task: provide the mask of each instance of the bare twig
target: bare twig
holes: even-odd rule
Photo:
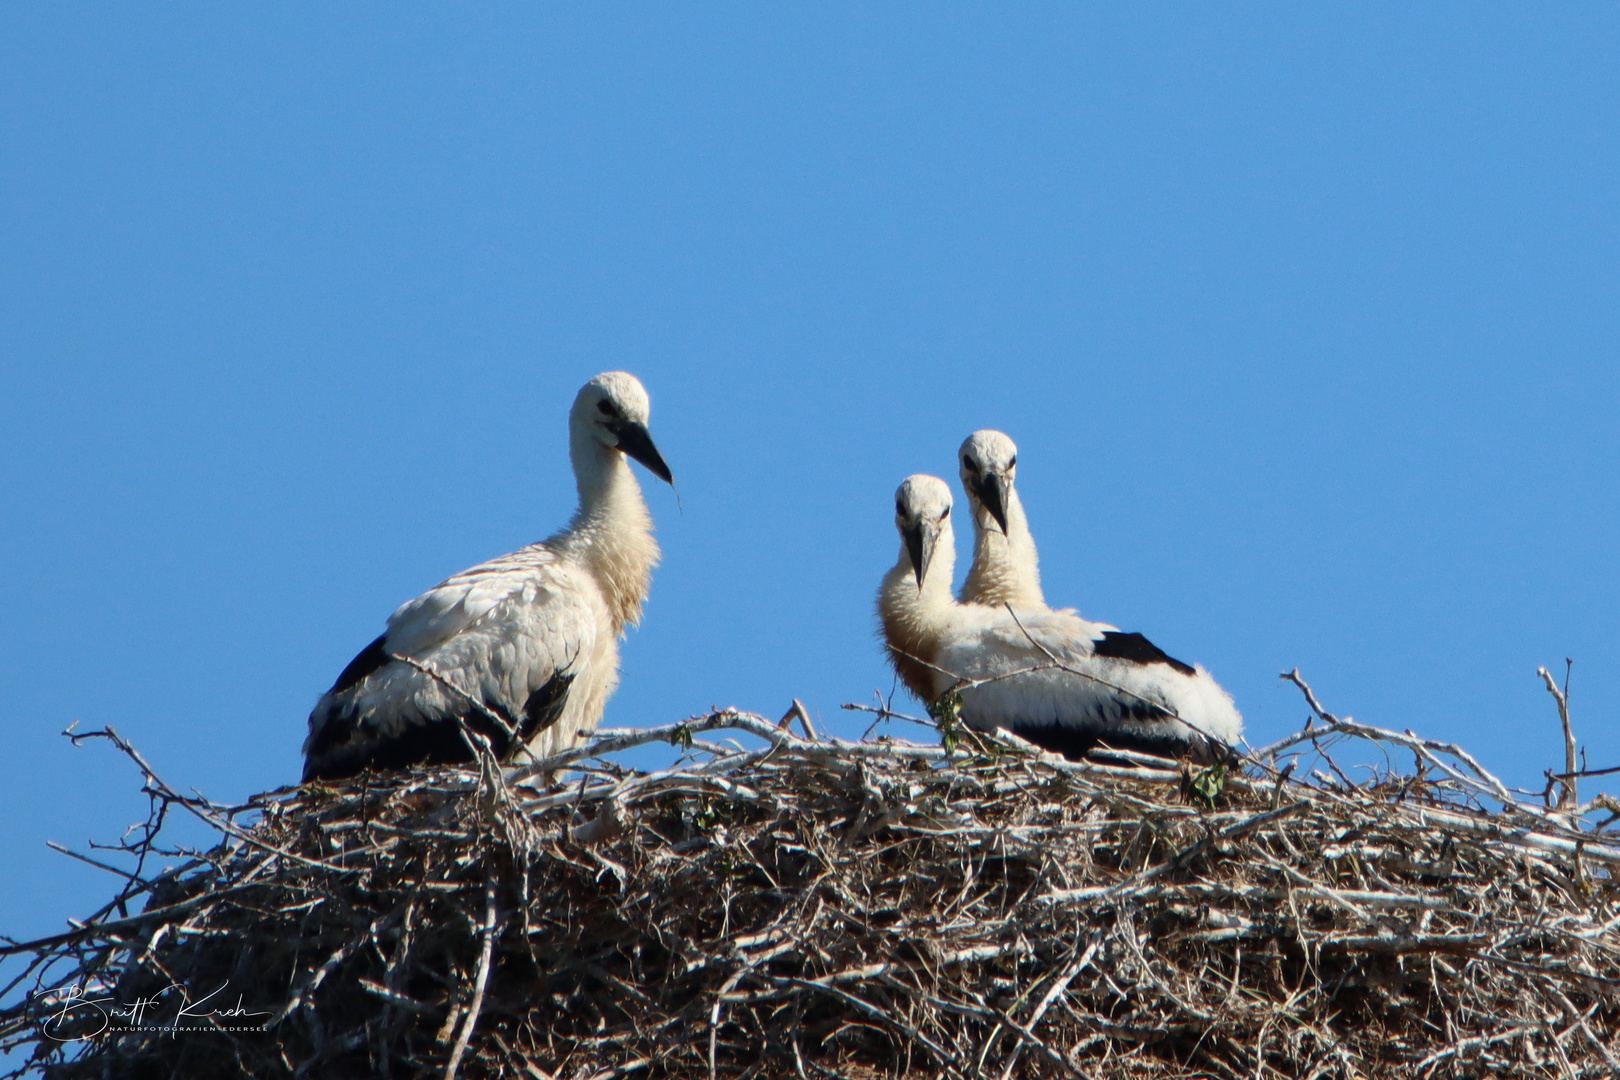
[[[1572,660],[1567,660],[1565,688],[1561,690],[1546,667],[1539,667],[1537,672],[1549,693],[1555,700],[1559,713],[1565,745],[1565,773],[1560,777],[1561,789],[1558,805],[1561,810],[1578,805],[1577,784],[1576,777],[1578,773],[1577,746],[1570,719],[1568,703],[1568,675],[1572,667]]]
[[[1331,726],[1337,726],[1344,722],[1338,717],[1326,711],[1317,700],[1312,689],[1300,674],[1297,667],[1279,676],[1282,680],[1291,682],[1299,688],[1305,697],[1308,705],[1316,718]]]
[[[815,742],[819,737],[808,710],[800,699],[794,698],[789,710],[784,716],[780,726],[785,728],[794,718],[798,719],[808,739]]]
[[[486,883],[485,892],[486,907],[482,933],[483,942],[474,984],[472,999],[452,1052],[444,1070],[444,1080],[454,1080],[483,1007],[493,953],[497,922],[497,883],[492,873]]]

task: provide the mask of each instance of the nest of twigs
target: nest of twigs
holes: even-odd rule
[[[421,1076],[575,1078],[908,1076],[1281,1077],[1613,1076],[1620,1071],[1620,843],[1590,806],[1550,810],[1507,790],[1461,750],[1318,713],[1322,723],[1233,767],[1204,770],[1128,755],[1070,763],[1009,739],[947,731],[946,746],[823,739],[730,710],[657,731],[604,733],[598,743],[532,769],[421,770],[275,792],[232,810],[176,794],[146,769],[155,819],[124,846],[151,863],[163,815],[177,806],[209,818],[224,834],[220,845],[159,876],[137,868],[117,901],[64,935],[8,949],[25,966],[0,1017],[0,1041],[50,1077]],[[654,738],[678,742],[687,752],[669,771],[638,774],[600,756]],[[1327,754],[1343,739],[1361,739],[1399,761],[1353,780]],[[752,747],[706,741],[723,728],[746,732]]]

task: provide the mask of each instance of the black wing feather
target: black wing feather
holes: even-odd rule
[[[333,694],[340,693],[355,686],[368,676],[386,665],[390,660],[390,656],[384,644],[386,635],[380,635],[356,656],[343,670],[329,692]]]
[[[1096,656],[1120,659],[1143,665],[1159,663],[1167,664],[1181,674],[1195,675],[1195,668],[1168,655],[1138,632],[1105,631],[1101,640],[1095,643],[1093,652]]]
[[[521,731],[521,737],[525,743],[535,735],[555,724],[560,719],[575,674],[558,671],[544,684],[529,695],[523,708],[524,721]]]
[[[1212,749],[1205,739],[1197,738],[1192,741],[1167,733],[1161,738],[1150,734],[1102,728],[1082,728],[1063,725],[1014,725],[1011,729],[1014,733],[1047,750],[1055,752],[1070,760],[1082,760],[1093,751],[1103,747],[1133,751],[1171,759],[1190,757],[1199,763],[1207,763],[1220,753],[1220,749]]]
[[[506,722],[504,728],[482,711],[469,711],[458,716],[407,725],[395,736],[381,740],[362,722],[357,722],[352,704],[328,716],[309,748],[303,776],[303,781],[347,779],[366,769],[395,769],[418,765],[459,764],[476,760],[461,732],[461,725],[487,739],[496,757],[504,761],[515,748],[507,732],[517,727],[520,746],[559,720],[575,675],[558,672],[526,699],[521,726],[513,723],[496,704],[485,702],[485,707]],[[358,656],[341,675],[334,693],[353,687],[389,660],[380,638]],[[381,662],[371,663],[374,656],[381,657]]]

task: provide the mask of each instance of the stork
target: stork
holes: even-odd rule
[[[673,476],[648,433],[649,398],[640,381],[625,372],[604,372],[578,392],[569,417],[570,455],[580,501],[568,526],[541,542],[462,571],[400,607],[389,617],[386,630],[352,660],[310,713],[303,780],[339,779],[367,769],[474,760],[470,738],[482,737],[501,759],[539,759],[573,746],[577,737],[594,729],[618,681],[618,640],[627,626],[637,623],[659,553],[641,489],[625,458],[633,458],[665,483]]]
[[[959,453],[960,480],[973,518],[975,539],[972,563],[958,597],[963,602],[999,606],[1010,602],[1015,608],[1045,608],[1040,582],[1037,551],[1015,486],[1017,447],[1005,433],[987,429],[974,432],[962,443]]]
[[[921,474],[906,478],[896,493],[896,525],[902,540],[898,561],[884,577],[877,604],[889,656],[899,677],[916,696],[931,704],[960,687],[962,721],[977,730],[1007,729],[1043,747],[1076,759],[1099,745],[1209,761],[1240,739],[1242,720],[1230,697],[1203,668],[1173,659],[1141,635],[1083,619],[1071,612],[957,602],[949,593],[955,555],[951,492],[942,480]]]

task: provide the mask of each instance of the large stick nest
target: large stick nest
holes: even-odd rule
[[[1011,740],[948,731],[945,747],[796,736],[754,715],[726,711],[654,732],[616,733],[536,770],[419,770],[270,793],[232,810],[174,793],[145,766],[155,819],[124,845],[151,864],[163,815],[177,806],[209,819],[225,836],[165,875],[132,874],[119,898],[67,934],[6,949],[23,970],[0,1017],[0,1040],[48,1077],[423,1076],[574,1078],[844,1076],[1315,1077],[1610,1076],[1620,1073],[1620,838],[1590,820],[1598,806],[1549,810],[1506,790],[1461,750],[1333,718],[1230,769],[1199,770],[1130,755],[1070,763]],[[656,738],[687,749],[675,768],[648,775],[610,764],[599,755]],[[1327,749],[1352,737],[1413,767],[1380,766],[1353,782]],[[753,735],[754,748],[704,741],[721,728]],[[145,998],[153,1002],[139,1018],[114,1011]]]

